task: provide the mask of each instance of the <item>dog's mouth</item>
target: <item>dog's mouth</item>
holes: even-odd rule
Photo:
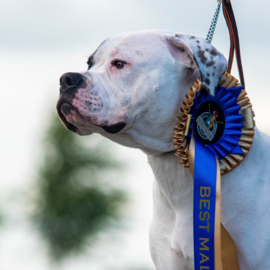
[[[115,134],[121,131],[126,125],[124,122],[120,122],[118,123],[113,125],[107,126],[99,126],[102,128],[108,133],[113,134]]]
[[[67,129],[73,131],[75,134],[76,132],[76,127],[74,125],[67,121],[66,116],[65,118],[64,113],[68,115],[73,108],[70,104],[66,103],[58,103],[57,106],[57,111],[58,115],[63,123]]]
[[[67,129],[77,133],[77,129],[76,128],[73,124],[68,121],[66,116],[70,115],[72,110],[73,115],[74,113],[76,114],[78,118],[82,118],[82,117],[77,110],[73,106],[66,102],[62,102],[57,104],[57,111],[60,118]],[[108,133],[113,134],[115,134],[123,130],[126,125],[126,123],[124,122],[120,122],[112,125],[96,125],[96,126],[101,128]]]

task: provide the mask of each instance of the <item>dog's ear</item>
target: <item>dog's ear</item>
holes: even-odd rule
[[[213,96],[215,95],[215,89],[218,84],[220,79],[226,70],[227,68],[227,61],[225,57],[214,47],[207,41],[205,39],[198,37],[180,34],[177,34],[168,38],[168,40],[171,45],[174,56],[186,66],[189,68],[198,68],[200,72],[201,78],[202,83],[206,90]]]

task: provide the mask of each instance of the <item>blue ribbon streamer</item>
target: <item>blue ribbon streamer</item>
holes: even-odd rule
[[[194,175],[194,186],[193,211],[194,219],[193,217],[194,245],[194,262],[195,270],[208,269],[214,269],[215,263],[214,253],[215,249],[214,250],[215,214],[216,186],[216,177],[217,171],[215,154],[197,139],[196,135],[194,133],[195,145],[195,152]],[[200,268],[204,266],[210,268]]]

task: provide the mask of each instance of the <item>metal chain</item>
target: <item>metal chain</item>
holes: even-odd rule
[[[222,0],[219,0],[218,5],[216,11],[212,20],[211,26],[210,26],[206,40],[210,43],[212,42],[212,39],[214,34],[218,19],[220,11]]]

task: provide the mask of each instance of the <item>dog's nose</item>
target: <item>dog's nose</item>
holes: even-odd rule
[[[84,82],[84,78],[85,78],[82,74],[78,73],[73,73],[69,72],[64,74],[60,77],[60,91],[61,93],[67,89],[71,87],[78,87]]]

